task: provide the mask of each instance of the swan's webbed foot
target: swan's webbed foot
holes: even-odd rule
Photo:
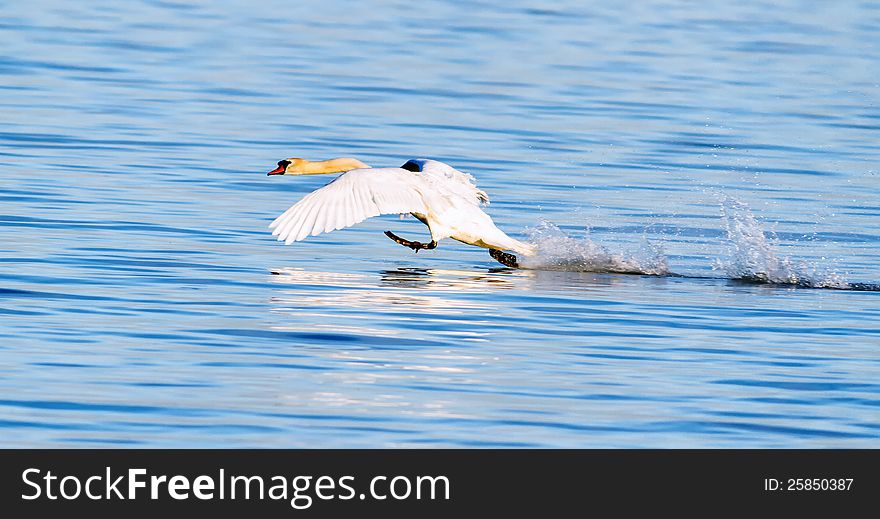
[[[384,234],[397,243],[404,246],[408,247],[412,249],[416,252],[423,249],[433,249],[437,247],[437,242],[433,240],[429,243],[426,244],[421,242],[415,241],[411,241],[401,238],[390,231],[385,231]]]
[[[507,253],[497,249],[489,249],[489,253],[491,257],[500,263],[508,267],[514,268],[518,268],[517,256]]]

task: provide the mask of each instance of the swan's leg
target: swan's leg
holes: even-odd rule
[[[491,257],[500,263],[508,267],[514,268],[518,268],[517,256],[507,253],[497,249],[489,249],[489,253]]]
[[[412,249],[416,252],[423,249],[433,249],[437,247],[437,242],[433,240],[429,243],[425,244],[417,241],[411,241],[401,238],[390,231],[385,231],[385,235],[397,243]]]

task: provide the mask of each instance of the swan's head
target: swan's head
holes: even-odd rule
[[[277,162],[277,168],[269,172],[268,175],[281,175],[288,174],[292,175],[303,174],[302,172],[306,166],[312,164],[312,162],[301,158],[288,158]]]
[[[305,175],[326,174],[349,171],[356,169],[369,168],[369,166],[358,160],[353,158],[340,158],[314,162],[300,158],[288,158],[277,163],[277,168],[269,172],[268,175]]]

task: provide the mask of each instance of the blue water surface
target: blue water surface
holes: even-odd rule
[[[880,438],[880,293],[729,280],[744,262],[782,259],[804,277],[880,283],[880,5],[875,2],[762,1],[716,2],[282,2],[70,2],[41,0],[6,4],[0,18],[0,447],[876,447]],[[493,200],[487,209],[500,227],[523,240],[547,224],[571,239],[557,243],[563,256],[574,239],[635,260],[658,250],[676,277],[502,268],[482,250],[450,241],[416,255],[382,236],[386,228],[416,240],[427,236],[419,222],[387,216],[287,247],[274,241],[266,225],[327,177],[265,177],[278,160],[293,156],[317,159],[352,155],[374,166],[396,166],[413,157],[436,157],[474,175]],[[759,225],[773,250],[732,239],[724,199],[749,207],[755,220],[735,215],[734,225]]]

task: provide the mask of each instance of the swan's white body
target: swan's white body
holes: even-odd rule
[[[488,202],[488,196],[473,183],[473,177],[439,161],[420,159],[410,161],[401,168],[363,168],[347,171],[326,185],[308,194],[272,222],[270,226],[278,240],[290,244],[308,237],[354,225],[370,217],[386,214],[410,213],[428,226],[434,243],[448,237],[467,244],[491,249],[511,250],[524,255],[533,255],[535,251],[533,246],[511,238],[495,226],[490,216],[481,209],[480,202]]]

